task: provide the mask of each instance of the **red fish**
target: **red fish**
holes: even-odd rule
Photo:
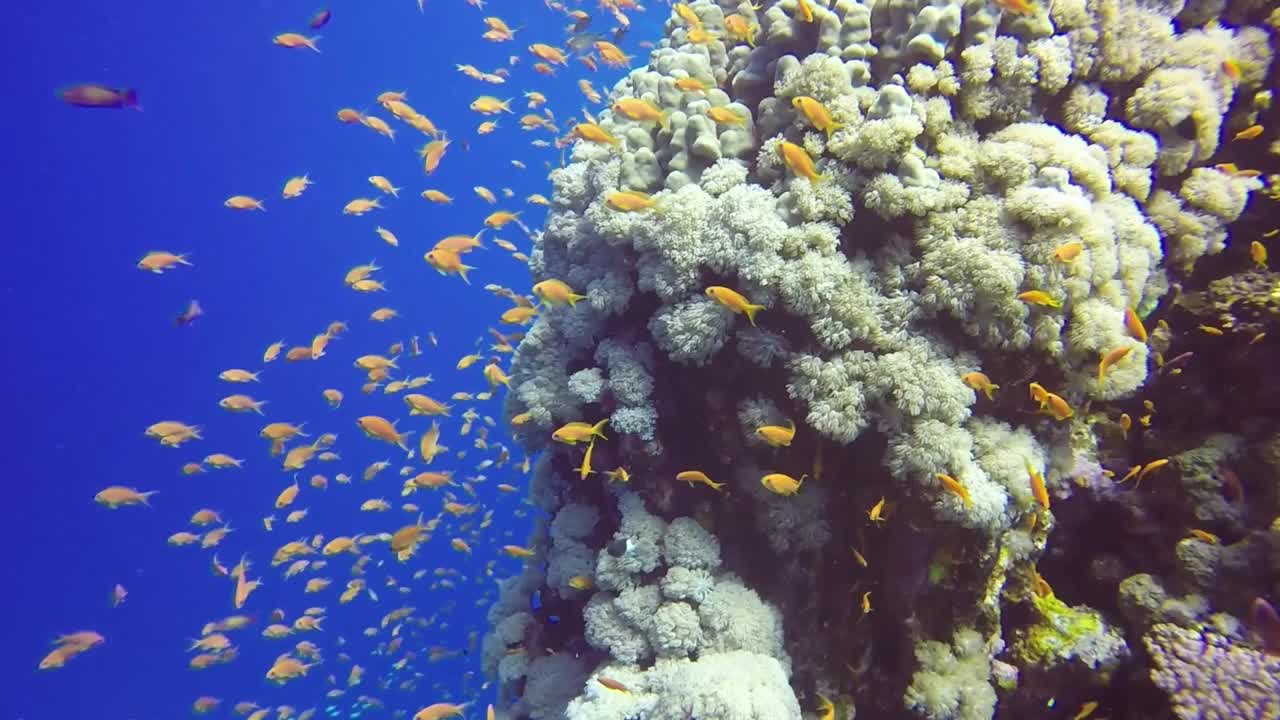
[[[1239,477],[1231,468],[1224,464],[1220,463],[1217,466],[1217,470],[1222,482],[1224,494],[1229,501],[1234,502],[1242,502],[1244,499],[1244,487]]]
[[[309,22],[309,26],[313,29],[319,29],[328,23],[331,18],[331,13],[327,8],[323,8],[313,15]]]
[[[1280,655],[1280,615],[1270,603],[1261,597],[1256,597],[1253,601],[1251,607],[1251,622],[1252,628],[1262,641],[1265,652],[1270,655]]]
[[[175,318],[175,323],[180,326],[190,326],[196,319],[205,313],[197,300],[192,299],[189,303],[186,309]]]
[[[65,102],[73,106],[91,108],[128,108],[141,111],[136,90],[129,88],[112,88],[97,84],[81,84],[58,90],[58,96]]]
[[[600,676],[596,678],[600,684],[607,688],[620,692],[629,693],[629,689],[622,683],[609,677]]]

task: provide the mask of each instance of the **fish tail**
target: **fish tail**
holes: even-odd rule
[[[465,283],[469,285],[470,283],[466,273],[469,271],[475,269],[473,266],[469,266],[464,264],[460,264],[458,273]]]
[[[150,507],[149,498],[160,491],[148,491],[139,494],[139,498],[141,503],[146,506]]]
[[[745,314],[746,314],[750,324],[754,327],[756,326],[755,319],[755,314],[761,310],[765,309],[763,305],[753,304],[748,303],[744,305],[743,309]]]
[[[609,421],[609,418],[605,418],[594,425],[591,429],[591,436],[597,436],[603,439],[608,439],[603,433],[603,429]]]

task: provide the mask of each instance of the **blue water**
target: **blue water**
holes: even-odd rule
[[[419,334],[425,355],[401,364],[409,375],[433,374],[437,381],[422,390],[436,398],[483,389],[479,365],[462,374],[453,365],[510,304],[480,289],[491,281],[528,292],[527,268],[497,248],[470,254],[473,285],[437,275],[421,255],[444,235],[475,232],[492,209],[471,192],[475,184],[515,191],[495,207],[521,211],[530,227],[541,224],[541,208],[523,202],[530,192],[550,193],[543,161],[559,163],[556,150],[538,150],[510,114],[493,135],[475,137],[480,118],[466,107],[480,93],[515,98],[512,108],[525,112],[521,90],[542,90],[561,122],[584,105],[575,80],[589,74],[576,63],[553,79],[532,73],[529,42],[563,43],[564,18],[529,0],[492,1],[483,12],[459,0],[429,0],[422,16],[413,0],[336,3],[316,53],[272,46],[277,32],[302,31],[317,6],[307,3],[78,3],[54,0],[11,13],[2,46],[9,62],[3,279],[6,517],[0,528],[8,568],[0,675],[14,684],[0,696],[0,718],[153,718],[185,716],[198,695],[222,697],[221,718],[239,701],[323,708],[330,673],[345,687],[344,651],[367,670],[366,679],[336,704],[345,711],[361,693],[410,712],[443,699],[485,701],[475,654],[428,664],[426,647],[465,648],[469,631],[483,631],[484,610],[475,601],[494,594],[484,564],[496,558],[498,576],[518,570],[496,547],[524,541],[530,520],[514,516],[524,494],[498,495],[494,484],[527,482],[513,466],[489,468],[478,502],[496,517],[468,558],[448,548],[462,521],[449,521],[409,564],[399,565],[378,545],[366,578],[382,600],[337,604],[352,558],[333,559],[325,570],[286,581],[268,562],[275,548],[292,539],[394,530],[412,519],[397,507],[385,514],[359,513],[359,502],[379,495],[399,506],[401,454],[362,435],[353,422],[361,414],[404,417],[400,395],[362,395],[353,358]],[[264,584],[244,609],[259,621],[234,635],[239,659],[201,672],[187,670],[187,646],[206,622],[232,614],[232,582],[210,573],[211,551],[165,544],[199,508],[217,509],[235,530],[216,551],[226,566],[247,552]],[[218,409],[219,397],[241,391],[267,401],[267,420],[306,421],[308,433],[337,432],[340,462],[307,466],[297,507],[311,510],[302,524],[287,527],[271,502],[291,480],[257,435],[265,419]],[[370,654],[377,642],[361,632],[402,604],[444,620],[405,642],[420,652],[409,669],[426,675],[412,692],[379,689],[375,681],[394,658]],[[424,138],[377,107],[374,98],[383,90],[408,90],[408,102],[472,150],[453,144],[436,176],[424,178],[416,152]],[[303,345],[335,319],[351,326],[320,361],[268,365],[259,385],[232,385],[216,379],[224,368],[260,369],[265,346],[279,338]],[[144,111],[74,109],[55,99],[54,88],[79,82],[135,87]],[[279,688],[262,680],[273,659],[302,637],[320,644],[325,661],[304,679]],[[324,632],[270,642],[259,635],[272,608],[283,608],[289,622],[312,604],[329,608]],[[104,633],[106,642],[53,671],[35,670],[55,634],[82,629]],[[405,190],[383,210],[357,219],[340,214],[348,199],[377,195],[365,178],[383,174]],[[167,418],[202,425],[205,439],[174,450],[142,437],[145,426]],[[103,509],[91,500],[99,489],[116,484],[157,491],[152,508]],[[358,296],[341,283],[347,268],[375,258],[390,293]],[[155,276],[133,266],[150,249],[189,253],[194,266]],[[398,130],[396,143],[333,116],[341,106],[373,111]],[[455,72],[456,62],[503,68],[510,54],[521,58],[506,86],[486,85]],[[243,469],[184,477],[178,468],[216,451],[247,459]],[[480,39],[488,13],[521,27],[513,43],[493,44]],[[414,569],[460,569],[458,589],[429,591],[432,576],[412,582]],[[469,448],[466,459],[438,458],[461,479],[492,453]],[[234,212],[221,205],[233,193],[263,198],[268,212]],[[307,172],[315,183],[299,200],[279,198],[285,179]],[[655,18],[641,19],[622,47],[642,57],[637,41],[654,36]],[[172,319],[193,298],[208,312],[191,327],[176,327]],[[457,403],[442,440],[456,451],[472,441],[457,436],[463,403]],[[358,481],[364,466],[380,458],[394,461],[372,484]],[[429,204],[417,195],[432,186],[456,197],[452,207]],[[332,411],[319,394],[325,386],[343,389],[347,403]],[[328,591],[303,596],[303,582],[313,575],[334,580]],[[377,325],[367,315],[380,305],[398,309],[402,318]],[[107,593],[118,582],[130,591],[122,607],[111,609]],[[373,234],[379,224],[398,234],[402,246],[391,248]],[[532,243],[513,225],[500,234],[528,252]],[[433,515],[442,498],[423,492],[411,499]],[[318,472],[331,478],[327,492],[309,488],[305,479]],[[405,597],[382,583],[389,574],[414,589]],[[621,73],[590,74],[603,92]],[[473,405],[499,419],[500,399]],[[405,416],[400,427],[420,431],[430,423]],[[276,532],[265,533],[260,518],[275,512]],[[332,482],[339,471],[357,478],[351,486]],[[498,428],[489,440],[510,443]]]

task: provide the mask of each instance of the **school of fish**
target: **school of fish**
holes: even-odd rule
[[[260,423],[265,447],[233,455],[222,448],[180,466],[181,475],[247,471],[279,462],[276,499],[250,527],[235,527],[216,508],[194,508],[167,541],[172,546],[199,546],[226,590],[228,615],[207,622],[189,647],[193,671],[238,660],[243,643],[264,641],[281,651],[261,675],[279,686],[322,672],[329,688],[311,707],[233,698],[235,712],[252,720],[306,718],[346,697],[358,708],[395,706],[391,717],[459,718],[475,700],[448,697],[414,711],[399,705],[392,693],[413,692],[439,674],[422,666],[458,657],[465,650],[430,644],[430,632],[447,628],[458,600],[439,601],[429,611],[400,602],[419,591],[448,591],[466,583],[482,586],[474,605],[488,606],[499,556],[524,561],[536,552],[510,541],[511,533],[486,533],[499,513],[523,518],[514,483],[492,481],[484,472],[530,472],[530,458],[513,463],[511,449],[489,435],[499,423],[479,409],[511,385],[503,366],[524,333],[489,329],[454,365],[463,389],[433,398],[429,388],[436,379],[413,369],[429,351],[416,334],[383,348],[342,348],[347,323],[335,320],[305,341],[268,343],[259,362],[224,369],[218,378],[233,388],[210,404]],[[418,131],[422,177],[433,184],[401,198],[407,179],[368,175],[366,193],[333,210],[352,217],[376,216],[392,202],[411,202],[413,193],[429,204],[450,205],[466,189],[448,186],[448,165],[492,133],[534,133],[533,150],[562,151],[574,142],[619,145],[584,106],[581,119],[552,112],[547,95],[531,83],[562,73],[626,69],[631,59],[620,46],[640,6],[633,0],[599,0],[598,14],[615,23],[608,36],[584,33],[595,19],[587,10],[548,0],[542,5],[568,20],[563,46],[541,37],[521,51],[506,51],[524,25],[486,14],[484,0],[457,0],[477,9],[476,32],[503,55],[491,72],[473,64],[456,64],[456,71],[481,85],[466,107],[479,118],[470,142],[437,126],[405,91],[389,90],[336,111],[336,120],[396,142],[401,132]],[[405,406],[394,413],[362,414],[353,422],[362,435],[386,448],[389,457],[360,469],[344,467],[337,440],[349,427],[309,433],[307,425],[330,425],[327,419],[287,420],[270,417],[268,378],[248,366],[326,361],[352,364],[351,385],[365,395],[398,395]],[[465,291],[486,272],[472,252],[497,245],[519,263],[529,259],[517,243],[496,235],[514,227],[529,235],[524,212],[508,207],[513,190],[476,185],[470,191],[492,209],[466,232],[442,237],[422,254],[422,263]],[[482,289],[511,303],[495,323],[519,327],[586,298],[563,280],[549,278],[523,291],[489,283]],[[593,467],[595,443],[608,441],[606,419],[583,418],[555,429],[552,439],[581,454],[577,471],[583,481],[596,474],[606,482],[630,482],[628,469]],[[383,299],[395,296],[377,275],[383,268],[372,261],[351,266],[343,281],[349,291],[376,299],[369,323],[417,322]],[[384,614],[363,633],[373,644],[368,656],[356,656],[354,642],[324,634],[327,604],[336,600],[339,609],[370,604]],[[1147,325],[1131,307],[1122,319],[1128,339],[1098,357],[1097,383],[1150,340]],[[233,532],[259,532],[284,538],[271,558],[240,557],[228,568],[217,551]],[[168,449],[215,445],[199,424],[163,419],[145,429],[147,438]],[[59,635],[38,667],[52,671],[106,641],[98,632],[86,630]],[[62,91],[65,102],[88,107],[139,107],[135,90],[83,86]],[[345,502],[369,514],[368,528],[315,528],[308,519],[311,506]],[[419,549],[437,536],[462,558],[491,554],[480,573],[470,575],[445,563],[429,571]],[[1061,423],[1077,413],[1063,398],[1034,380],[1027,381],[1028,411]],[[822,480],[821,443],[809,474],[764,474],[760,485],[778,496],[795,496],[809,479]],[[764,308],[728,286],[708,286],[705,295],[753,326]],[[105,508],[152,507],[157,491],[109,485],[93,498]],[[1027,528],[1043,522],[1052,502],[1041,471],[1027,459],[1025,475],[1035,504],[1023,517]],[[296,585],[300,612],[257,606],[252,595],[267,582]],[[193,268],[189,253],[156,250],[137,260],[137,269],[155,275]],[[824,180],[804,147],[781,141],[777,153],[792,173],[816,183]],[[624,97],[609,108],[632,120],[667,125],[664,111],[647,101]],[[617,213],[660,210],[658,199],[637,191],[614,191],[605,200]],[[801,95],[792,104],[816,130],[829,134],[839,128],[821,102]],[[759,441],[784,453],[798,432],[793,419],[755,430]],[[964,476],[936,473],[938,493],[967,508],[971,501]],[[1034,313],[1063,312],[1062,299],[1030,287],[1015,295]],[[320,36],[282,31],[271,42],[287,50],[321,53]],[[690,468],[672,478],[700,492],[725,493],[726,484]],[[232,212],[266,212],[265,198],[232,192],[223,203]],[[1155,477],[1171,460],[1156,457],[1132,466],[1119,483]],[[868,530],[891,521],[895,501],[883,497],[864,511]],[[990,402],[1002,386],[976,369],[960,379]],[[281,200],[298,201],[316,181],[306,173],[284,179]],[[724,25],[735,41],[754,46],[757,28],[733,14]],[[1055,248],[1051,258],[1064,269],[1090,248],[1081,240]],[[582,102],[600,106],[608,82],[576,79]],[[342,387],[317,388],[318,399],[335,411],[348,402]],[[674,3],[672,16],[689,25],[694,43],[702,26],[686,4]],[[376,223],[367,231],[391,249],[402,246],[394,229]],[[1158,372],[1176,375],[1189,352],[1168,360],[1152,350]],[[1256,239],[1249,247],[1250,260],[1261,270],[1267,268],[1267,245]],[[719,125],[745,122],[729,108],[714,108],[707,114]],[[211,694],[192,700],[195,713],[210,712],[225,701]],[[873,613],[873,589],[854,588],[862,615]],[[1151,426],[1156,405],[1146,398],[1137,431]],[[1114,429],[1127,439],[1134,425],[1128,412],[1119,414]],[[1003,8],[1024,15],[1034,7],[1024,0],[1000,0]],[[191,325],[204,311],[194,300],[177,320]],[[462,694],[478,694],[487,688],[466,671]],[[483,91],[524,82],[518,99]],[[1257,139],[1264,130],[1256,124],[1234,135],[1236,143]],[[333,16],[323,9],[307,23],[313,31],[327,25]],[[630,692],[619,681],[601,676],[597,682],[616,692]],[[118,584],[110,593],[113,607],[124,603],[128,591]],[[833,703],[819,695],[819,716],[833,717]],[[535,208],[551,204],[545,195],[531,194],[524,201]],[[869,567],[862,548],[849,547],[858,567]],[[1053,591],[1037,573],[1034,591],[1042,597]],[[592,579],[576,576],[569,586],[589,590]],[[1213,534],[1191,528],[1191,536],[1215,544]],[[431,690],[442,696],[457,694],[437,680]],[[478,630],[472,629],[465,652],[476,652]],[[1201,325],[1202,334],[1221,337],[1224,329]],[[1158,320],[1153,333],[1171,336],[1165,320]],[[371,99],[386,116],[362,110]],[[512,169],[527,170],[525,159],[511,158]],[[1220,165],[1220,173],[1247,173],[1232,165]],[[379,668],[376,681],[365,681],[366,668]],[[523,412],[510,419],[515,426],[530,420]],[[799,0],[796,11],[803,20],[809,5]],[[1082,718],[1097,708],[1094,701],[1082,707]],[[426,111],[442,100],[427,95]],[[689,93],[708,88],[676,85]],[[1268,190],[1280,197],[1280,182]]]
[[[160,418],[143,431],[146,441],[183,454],[173,470],[179,478],[219,473],[250,473],[274,495],[257,518],[229,517],[215,507],[166,508],[161,490],[106,486],[92,498],[106,510],[164,512],[175,528],[163,541],[208,567],[226,610],[173,643],[189,652],[188,667],[199,672],[241,660],[242,648],[262,643],[275,659],[258,669],[266,687],[308,687],[307,701],[266,688],[259,697],[200,695],[189,706],[198,715],[225,708],[249,720],[306,720],[319,712],[333,717],[387,707],[391,717],[429,720],[461,716],[487,688],[472,671],[481,628],[468,628],[465,648],[434,644],[431,635],[448,629],[459,605],[489,606],[496,596],[495,573],[501,557],[523,560],[534,553],[511,542],[512,530],[490,530],[496,517],[528,515],[518,484],[531,466],[495,437],[498,422],[483,410],[510,384],[503,366],[524,333],[490,328],[455,363],[456,376],[438,382],[456,387],[433,398],[431,374],[416,371],[438,347],[434,332],[410,336],[385,347],[347,347],[345,318],[290,340],[264,341],[261,357],[244,357],[217,374],[227,391],[201,408],[173,408],[172,417],[201,418],[212,412],[230,413],[259,428],[262,447],[227,449],[198,422]],[[576,82],[586,103],[604,102],[595,85],[606,87],[629,65],[621,45],[632,23],[629,15],[645,11],[635,0],[601,0],[593,11],[552,0],[520,6],[520,12],[548,12],[567,20],[566,36],[529,43],[526,54],[513,48],[524,22],[509,22],[485,11],[486,0],[454,0],[475,8],[475,33],[492,46],[491,73],[468,63],[456,69],[485,87],[524,85],[521,98],[527,112],[508,125],[516,100],[478,92],[467,107],[481,118],[470,141],[439,127],[423,112],[450,100],[423,94],[422,101],[393,89],[336,110],[336,120],[396,142],[411,130],[419,134],[422,175],[414,194],[427,203],[450,204],[466,189],[447,186],[448,164],[491,133],[537,133],[529,158],[509,160],[515,171],[526,170],[535,153],[555,153],[578,141],[601,141],[592,118],[558,120],[537,82],[558,72],[615,72],[594,83],[586,75]],[[467,285],[486,268],[469,264],[471,251],[497,245],[519,264],[529,260],[516,241],[496,236],[513,228],[530,233],[510,188],[475,186],[471,192],[493,208],[468,233],[443,236],[412,262]],[[315,362],[350,364],[349,384],[314,389],[321,415],[281,419],[271,411],[272,367]],[[284,212],[329,212],[369,220],[401,197],[410,179],[370,175],[364,192],[339,208],[307,208],[306,191],[322,179],[305,173],[283,179],[279,192]],[[584,299],[564,282],[549,279],[524,292],[489,282],[482,289],[512,304],[494,322],[506,326],[527,326],[537,315]],[[393,305],[376,261],[351,265],[342,290],[374,299],[368,323],[429,322]],[[83,84],[58,92],[63,102],[82,107],[140,109],[137,90]],[[109,645],[100,633],[84,630],[59,634],[37,667],[56,671],[84,652]],[[192,270],[197,264],[189,253],[152,249],[136,261],[137,270],[156,275]],[[318,527],[310,511],[333,504],[363,511],[361,527]],[[344,465],[341,441],[380,443],[388,457],[361,468]],[[290,31],[268,36],[282,51],[324,53],[320,35]],[[268,195],[231,188],[222,204],[231,212],[267,212]],[[327,633],[325,619],[339,613],[369,622],[360,639]],[[295,607],[273,607],[257,601],[260,587],[284,586]],[[395,252],[402,240],[394,229],[372,221],[367,231]],[[434,537],[443,538],[469,572],[450,563],[446,552],[419,552]],[[206,311],[195,299],[174,320],[180,326],[192,325]],[[313,32],[339,21],[325,8],[304,21]],[[376,402],[383,408],[345,421],[334,411]],[[110,592],[111,607],[124,606],[128,590],[118,583]],[[535,209],[551,204],[544,194],[530,194],[524,201]],[[421,708],[408,700],[426,694],[440,699]],[[394,412],[374,396],[399,395]],[[436,4],[416,0],[418,10],[430,18]],[[369,398],[362,403],[346,399],[356,389]],[[303,679],[323,675],[323,691]],[[604,473],[625,483],[625,468]],[[585,32],[591,24],[613,26],[599,33]],[[450,592],[472,585],[472,597]],[[261,188],[273,181],[255,177],[251,184]],[[593,442],[602,425],[582,435]],[[262,546],[276,547],[270,557],[260,556]],[[247,550],[228,551],[239,539]]]

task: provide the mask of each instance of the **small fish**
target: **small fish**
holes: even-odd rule
[[[572,130],[573,135],[583,140],[594,143],[615,146],[619,144],[618,140],[598,125],[591,122],[579,122]]]
[[[960,482],[950,475],[943,473],[939,473],[934,476],[943,484],[944,488],[959,498],[967,509],[971,504],[971,499],[967,488]]]
[[[307,37],[298,33],[287,32],[276,35],[273,39],[273,43],[279,46],[292,49],[303,48],[307,48],[312,50],[317,53],[321,52],[315,43],[320,39],[321,36]]]
[[[80,84],[59,90],[58,95],[64,102],[70,105],[87,108],[133,109],[141,111],[142,107],[138,103],[138,96],[136,90],[128,88],[113,88],[97,84]]]
[[[1057,262],[1068,263],[1078,257],[1083,250],[1084,246],[1082,242],[1078,241],[1072,241],[1056,247],[1053,253],[1053,257]]]
[[[1090,716],[1095,711],[1099,704],[1097,701],[1088,701],[1083,703],[1077,713],[1073,716],[1072,720],[1084,720]]]
[[[326,8],[322,8],[313,15],[309,21],[309,27],[312,29],[320,29],[330,21],[331,17],[331,11]]]
[[[785,426],[773,425],[767,425],[759,427],[755,430],[756,436],[772,447],[786,447],[790,445],[794,438],[796,431],[796,426],[792,420],[787,419]]]
[[[993,400],[993,390],[998,390],[1000,386],[992,383],[989,377],[982,372],[974,371],[965,374],[961,376],[961,381],[969,388],[983,393],[987,400]]]
[[[504,553],[513,558],[524,559],[534,557],[535,553],[533,549],[521,546],[511,545],[505,545],[501,548]]]
[[[510,113],[514,112],[509,108],[510,99],[504,101],[492,96],[478,96],[468,107],[475,112],[486,115],[490,115],[505,112]]]
[[[996,5],[1003,10],[1015,15],[1031,15],[1036,13],[1038,9],[1035,3],[1030,0],[996,0]]]
[[[594,447],[594,439],[589,442],[579,470],[580,479],[585,480],[591,474],[595,472],[591,467],[591,459]]]
[[[1101,356],[1098,366],[1098,380],[1101,384],[1104,380],[1107,369],[1124,359],[1132,350],[1132,346],[1124,345],[1111,350]]]
[[[1255,139],[1261,135],[1264,129],[1262,125],[1254,124],[1236,133],[1233,137],[1233,141],[1239,141]]]
[[[194,299],[190,301],[185,309],[175,317],[175,324],[179,326],[189,326],[199,317],[205,314],[201,306],[198,301]]]
[[[695,483],[701,483],[719,492],[723,492],[724,483],[717,483],[713,481],[703,472],[699,470],[688,470],[677,473],[676,480],[687,482],[691,487]]]
[[[127,505],[141,505],[149,507],[149,498],[159,491],[140,492],[132,488],[120,486],[110,486],[95,495],[94,500],[103,506],[113,509]]]
[[[476,268],[463,263],[458,253],[443,249],[434,249],[424,254],[424,260],[442,275],[457,274],[466,284],[470,284],[467,273]]]
[[[877,524],[885,522],[884,509],[886,501],[884,497],[882,496],[879,501],[872,506],[867,512],[868,517],[870,521]]]
[[[812,182],[816,182],[824,177],[816,171],[814,161],[802,147],[793,143],[784,141],[777,144],[779,154],[784,162],[795,175],[804,177]]]
[[[755,327],[754,317],[758,311],[765,309],[763,305],[753,304],[744,296],[730,288],[719,286],[710,286],[705,289],[704,293],[708,297],[737,314],[745,314],[750,324]]]
[[[770,491],[778,495],[788,496],[797,494],[807,476],[804,475],[798,480],[788,475],[781,473],[773,473],[762,476],[760,484]]]
[[[119,607],[124,601],[129,593],[127,591],[122,584],[116,584],[113,589],[110,596],[110,603],[112,608]]]
[[[1151,461],[1142,466],[1137,474],[1135,486],[1139,485],[1142,479],[1149,474],[1169,464],[1170,460],[1167,458],[1163,458]]]
[[[1032,496],[1036,503],[1046,510],[1050,508],[1050,499],[1043,476],[1034,468],[1029,460],[1024,460],[1029,477],[1032,491]]]
[[[829,112],[823,104],[814,98],[806,96],[798,96],[792,99],[792,106],[803,115],[815,129],[825,133],[829,139],[831,134],[842,126],[834,122]]]
[[[616,680],[603,676],[598,676],[597,681],[605,687],[615,691],[626,693],[630,693],[630,690],[622,683]]]
[[[1017,299],[1029,304],[1056,309],[1063,307],[1060,301],[1054,298],[1044,291],[1038,290],[1029,290],[1016,295]]]
[[[1199,529],[1192,528],[1187,532],[1196,539],[1206,543],[1216,545],[1220,544],[1220,539],[1215,535],[1209,532]]]
[[[637,98],[623,98],[616,101],[612,107],[613,111],[635,121],[642,122],[655,122],[665,129],[667,122],[665,113],[651,101]]]
[[[1280,615],[1270,603],[1261,597],[1256,597],[1251,604],[1250,623],[1252,629],[1262,641],[1264,650],[1268,655],[1275,656],[1280,655]]]
[[[224,206],[236,210],[256,210],[264,212],[266,211],[262,201],[252,197],[244,195],[235,195],[228,198],[224,201]]]
[[[1132,337],[1145,344],[1148,338],[1148,334],[1142,321],[1132,306],[1128,306],[1125,311],[1124,322],[1126,330]]]
[[[864,555],[857,549],[851,547],[850,549],[853,556],[858,565],[864,568],[868,568],[869,564]]]
[[[1268,270],[1267,261],[1268,257],[1267,248],[1259,241],[1255,240],[1250,243],[1250,257],[1258,268],[1264,270]]]
[[[612,191],[606,195],[605,203],[608,207],[621,212],[635,212],[656,207],[657,200],[648,194],[637,191]]]
[[[1238,84],[1242,78],[1242,70],[1238,62],[1234,58],[1229,58],[1222,61],[1221,66],[1222,71],[1233,84]]]
[[[594,442],[594,438],[608,439],[603,433],[604,427],[610,420],[606,418],[593,425],[583,422],[571,422],[564,425],[552,433],[552,439],[558,442],[572,445],[581,442],[589,441]]]
[[[544,303],[548,305],[562,305],[567,304],[573,307],[577,301],[585,299],[586,296],[574,293],[569,285],[557,279],[548,279],[535,284],[532,288],[533,293]]]

